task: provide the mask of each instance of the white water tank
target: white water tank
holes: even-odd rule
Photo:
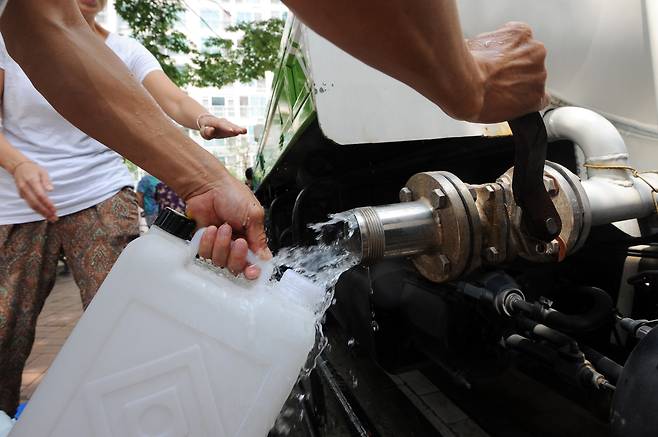
[[[644,168],[658,165],[658,103],[656,90],[658,86],[658,0],[459,0],[459,9],[463,30],[467,37],[494,30],[509,21],[523,21],[531,24],[537,38],[547,46],[548,88],[552,95],[567,104],[592,109],[608,118],[619,128],[629,148],[632,162]],[[406,85],[358,61],[298,22],[295,31],[302,42],[312,78],[318,92],[314,95],[320,127],[326,136],[339,144],[355,144],[485,135],[509,135],[506,125],[480,125],[453,120],[431,102]]]

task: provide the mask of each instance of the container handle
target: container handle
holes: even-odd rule
[[[197,256],[200,245],[201,239],[206,228],[207,227],[202,227],[195,232],[191,240],[188,248],[189,250],[189,257],[193,259]]]
[[[263,260],[250,250],[248,250],[247,257],[247,261],[251,264],[255,265],[260,268],[261,272],[259,277],[252,282],[264,285],[269,281],[274,269],[274,263],[270,260]],[[189,250],[189,256],[193,261],[198,253],[201,239],[206,228],[205,227],[197,230],[190,242],[188,250]]]

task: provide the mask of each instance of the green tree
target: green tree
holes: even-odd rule
[[[180,86],[188,84],[220,87],[237,81],[246,82],[262,78],[266,71],[273,71],[277,65],[278,51],[284,24],[282,20],[274,18],[267,20],[240,23],[227,29],[242,35],[236,45],[229,39],[217,37],[208,39],[204,47],[198,48],[181,32],[175,30],[175,26],[180,16],[186,9],[182,0],[116,0],[115,5],[118,15],[127,22],[133,34],[158,60],[169,77]],[[178,54],[190,55],[191,64],[180,67],[176,65],[172,56]]]

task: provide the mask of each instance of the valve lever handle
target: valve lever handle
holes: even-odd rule
[[[542,241],[549,242],[558,236],[561,232],[562,224],[560,217],[545,187],[543,178],[547,147],[547,133],[542,116],[537,112],[524,115],[508,122],[512,132],[515,150],[514,174],[512,188],[515,200],[522,211],[522,226],[529,235]]]

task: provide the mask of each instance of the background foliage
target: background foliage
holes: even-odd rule
[[[284,24],[282,20],[275,18],[267,20],[240,23],[227,29],[240,36],[236,45],[231,39],[216,37],[208,39],[205,46],[200,48],[187,39],[185,34],[175,29],[178,19],[186,9],[182,0],[116,0],[115,5],[118,15],[127,22],[132,31],[132,35],[142,43],[158,60],[169,77],[178,85],[214,86],[221,87],[237,81],[246,82],[263,78],[266,71],[272,71],[277,67],[278,52]],[[177,54],[190,55],[191,63],[183,66],[176,65],[173,56]]]

